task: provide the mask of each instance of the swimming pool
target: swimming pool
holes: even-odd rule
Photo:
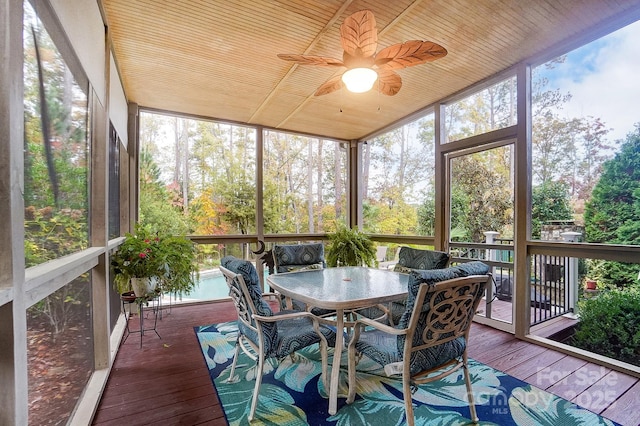
[[[218,269],[212,269],[201,272],[199,281],[194,289],[190,293],[182,295],[182,297],[178,296],[177,300],[173,303],[213,300],[228,298],[228,287],[222,272]],[[265,277],[269,274],[265,271]]]

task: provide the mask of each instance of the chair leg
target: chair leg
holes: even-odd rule
[[[468,401],[470,409],[471,419],[473,423],[478,423],[479,420],[476,411],[472,389],[471,384],[470,375],[468,367],[466,353],[463,357],[463,363],[464,361],[463,367],[466,386],[467,392]]]
[[[328,350],[326,341],[321,338],[320,347],[321,354],[322,370],[321,377],[323,385],[327,394],[329,394],[328,375]]]
[[[348,393],[347,404],[351,404],[355,399],[356,387],[356,359],[357,355],[354,347],[349,344],[348,355]]]
[[[403,374],[403,396],[405,404],[405,409],[407,424],[410,426],[414,426],[415,421],[414,416],[412,402],[412,397],[410,377],[408,371]]]
[[[233,383],[234,374],[236,365],[240,350],[240,342],[239,337],[236,342],[235,349],[234,357],[232,363],[230,374],[228,380],[227,378],[227,383]]]
[[[248,418],[249,423],[253,420],[255,412],[257,406],[259,390],[261,384],[263,372],[264,364],[264,356],[260,352],[258,362],[258,370],[256,373],[255,384],[251,406]]]

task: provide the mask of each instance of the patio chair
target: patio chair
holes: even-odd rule
[[[394,267],[394,271],[404,273],[409,273],[412,271],[417,271],[439,269],[446,268],[450,260],[450,255],[446,252],[424,249],[418,249],[404,246],[399,248],[398,262]],[[390,324],[397,324],[406,307],[406,301],[399,301],[390,303],[389,312],[389,318]]]
[[[398,326],[394,327],[366,318],[359,319],[354,326],[354,331],[348,347],[348,361],[349,391],[347,403],[354,402],[356,390],[356,362],[359,356],[365,355],[381,365],[388,376],[401,375],[407,424],[414,425],[411,386],[438,380],[463,367],[472,422],[478,421],[474,403],[468,369],[467,346],[469,332],[473,317],[487,285],[491,279],[488,266],[482,262],[476,261],[451,268],[418,272],[412,272],[409,281],[407,306]]]
[[[273,248],[273,255],[276,273],[281,273],[312,269],[321,269],[326,267],[326,262],[324,256],[324,244],[320,243],[306,243],[304,244],[292,244],[282,245],[276,244]]]
[[[301,244],[273,245],[273,256],[276,273],[292,272],[326,268],[326,262],[324,256],[324,244],[320,243],[307,243]],[[319,316],[331,315],[333,311],[306,306],[304,303],[296,300],[291,300],[291,308],[295,310],[299,310],[303,311],[307,310]],[[284,309],[286,307],[284,297],[282,301]]]
[[[404,246],[399,249],[398,263],[394,266],[394,271],[408,273],[414,270],[426,270],[447,268],[450,258],[449,254],[445,252],[432,250],[418,249]]]
[[[328,327],[319,323],[318,318],[308,312],[282,311],[274,314],[267,303],[263,299],[255,267],[250,262],[228,256],[221,260],[221,270],[225,277],[229,288],[229,294],[233,301],[238,314],[238,335],[229,380],[233,379],[239,353],[241,349],[252,359],[257,361],[257,372],[248,420],[252,421],[257,406],[259,390],[261,384],[265,359],[275,356],[279,361],[289,356],[294,359],[295,351],[319,343],[322,362],[321,378],[326,389],[328,389],[327,382],[327,345],[335,345],[335,332]]]

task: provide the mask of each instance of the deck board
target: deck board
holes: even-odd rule
[[[231,301],[215,303],[175,306],[158,321],[159,338],[153,333],[144,333],[143,348],[139,347],[139,335],[132,335],[122,344],[100,403],[93,420],[93,425],[142,425],[146,424],[223,426],[227,424],[212,383],[207,374],[206,366],[192,327],[233,320],[237,316]],[[636,408],[640,402],[640,383],[638,379],[559,352],[516,339],[513,335],[474,323],[471,333],[469,348],[470,357],[523,380],[533,385],[564,397],[625,426],[637,426],[640,422],[640,413]]]

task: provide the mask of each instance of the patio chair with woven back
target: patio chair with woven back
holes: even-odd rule
[[[265,361],[272,356],[279,361],[289,356],[293,357],[297,350],[319,343],[322,366],[321,378],[327,390],[328,345],[335,345],[335,332],[330,328],[319,323],[318,318],[310,312],[300,311],[281,311],[274,314],[269,305],[263,298],[256,269],[250,262],[226,255],[222,260],[220,269],[226,279],[230,295],[236,308],[238,316],[238,335],[229,380],[233,380],[240,349],[257,362],[258,370],[248,418],[250,422],[255,414]]]
[[[273,246],[273,256],[276,273],[296,272],[301,271],[326,268],[327,266],[324,255],[324,244],[320,243],[305,243],[301,244],[277,244]],[[319,316],[332,315],[334,311],[307,306],[302,302],[295,300],[291,300],[291,308],[295,310],[307,310]],[[283,308],[287,307],[284,299],[282,299]]]
[[[356,367],[359,356],[365,355],[383,367],[388,376],[401,375],[407,424],[413,425],[412,386],[438,380],[463,367],[471,420],[478,421],[473,398],[468,368],[467,345],[469,332],[473,317],[485,289],[491,278],[488,266],[481,262],[475,261],[449,268],[411,272],[408,287],[408,297],[405,311],[398,325],[394,327],[366,318],[359,319],[354,326],[354,331],[348,347],[348,363],[349,391],[347,403],[354,402],[357,388]]]

